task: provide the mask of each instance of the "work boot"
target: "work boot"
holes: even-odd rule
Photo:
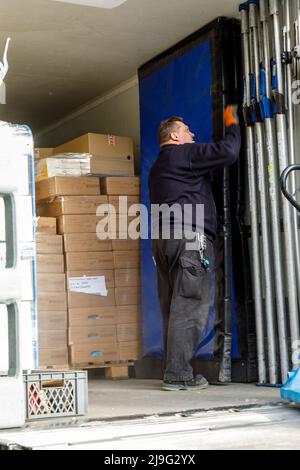
[[[161,388],[165,391],[195,391],[207,388],[208,386],[208,381],[201,375],[197,375],[196,377],[188,381],[171,381],[165,380],[163,383],[163,387]]]

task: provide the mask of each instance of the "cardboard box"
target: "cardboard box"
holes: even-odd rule
[[[65,292],[66,290],[66,281],[65,274],[61,274],[53,273],[55,274],[47,273],[38,273],[37,276],[37,285],[38,289],[42,292]]]
[[[39,348],[44,349],[49,349],[53,348],[62,349],[66,348],[67,344],[67,330],[56,330],[44,331],[39,328]]]
[[[55,153],[89,153],[93,155],[91,162],[91,174],[108,175],[123,175],[134,176],[134,157],[133,142],[131,138],[126,137],[89,133],[61,145],[55,149]]]
[[[87,308],[92,307],[90,308],[116,306],[115,293],[114,289],[110,288],[108,291],[108,296],[104,296],[87,294],[71,292],[67,292],[68,300],[68,305],[69,309],[72,308]]]
[[[129,341],[131,342],[125,341],[127,342],[120,342],[118,343],[119,355],[119,360],[122,361],[139,360],[142,356],[142,350],[141,343],[137,341]]]
[[[38,327],[40,331],[45,331],[62,330],[67,331],[67,310],[57,311],[46,311],[39,309],[38,316]]]
[[[92,325],[87,327],[82,326],[69,328],[68,333],[68,339],[69,345],[76,344],[90,344],[106,342],[116,342],[116,325],[111,325],[96,327]]]
[[[64,273],[64,256],[62,255],[50,254],[37,254],[37,272],[40,273]]]
[[[68,321],[69,327],[74,327],[89,326],[98,327],[104,325],[116,325],[117,321],[117,306],[111,306],[109,307],[80,308],[69,308],[68,317]]]
[[[65,216],[61,216],[57,218],[58,232],[60,234],[85,233],[91,233],[96,234],[97,232],[98,224],[104,219],[103,223],[106,227],[106,230],[103,231],[108,232],[108,221],[107,217],[99,217],[92,215],[67,215]],[[105,220],[107,221],[105,224]]]
[[[63,254],[63,237],[59,235],[50,235],[43,233],[37,233],[36,236],[36,250],[38,254]]]
[[[55,154],[66,153],[89,153],[93,155],[111,157],[117,157],[123,154],[133,157],[133,140],[129,137],[116,136],[93,133],[88,133],[65,143],[55,148]]]
[[[47,179],[43,180],[36,183],[36,200],[38,201],[58,196],[67,196],[80,195],[84,196],[91,195],[100,195],[99,179],[95,177],[54,177]]]
[[[137,323],[141,322],[141,306],[139,305],[127,305],[125,306],[117,306],[117,323],[120,324],[133,323]]]
[[[125,240],[121,240],[115,239],[117,240],[112,240],[112,247],[113,251],[136,251],[140,252],[141,246],[140,240],[129,240],[131,239]]]
[[[140,252],[138,251],[124,251],[118,252],[120,251],[114,251],[113,254],[113,261],[115,269],[120,269],[139,268],[140,266]]]
[[[42,216],[53,217],[57,217],[63,215],[74,215],[85,214],[83,215],[91,214],[95,216],[98,207],[103,204],[104,205],[108,204],[108,196],[59,196],[53,200],[43,201],[37,205],[37,211],[38,215]]]
[[[108,202],[111,207],[111,212],[113,212],[112,209],[113,207],[117,214],[121,213],[122,214],[127,214],[131,206],[136,204],[140,205],[140,196],[108,196]],[[124,197],[126,197],[126,204],[124,198]]]
[[[118,196],[118,195],[125,196],[125,195],[132,196],[140,196],[140,177],[106,177],[100,179],[101,189],[101,193],[104,194]]]
[[[67,297],[66,293],[52,293],[46,292],[46,293],[38,291],[38,307],[39,311],[62,311],[67,310]]]
[[[89,364],[101,364],[105,362],[115,361],[119,361],[119,352],[118,343],[110,341],[106,343],[105,342],[83,345],[85,344],[74,344],[69,347],[70,358],[70,362],[72,365]]]
[[[128,324],[118,324],[117,327],[117,338],[118,342],[124,342],[129,341],[127,342],[136,341],[140,341],[141,337],[141,324],[139,323],[130,323]]]
[[[102,157],[94,155],[91,159],[90,168],[90,173],[93,175],[105,175],[128,176],[134,176],[134,158],[129,155],[123,155],[115,157]]]
[[[137,217],[126,217],[120,220],[118,216],[109,215],[105,216],[85,215],[66,215],[57,217],[58,234],[85,233],[109,233],[114,234],[109,238],[114,238],[118,237],[120,232],[125,233],[125,237],[128,238],[127,235],[129,225],[132,221],[137,219]],[[137,231],[139,231],[139,225],[137,225]]]
[[[65,252],[91,252],[112,251],[112,244],[111,240],[99,240],[98,236],[94,233],[86,233],[82,234],[68,234],[63,236],[64,242],[64,248]]]
[[[118,287],[136,287],[141,285],[141,279],[140,270],[138,269],[118,269],[116,270],[115,271],[115,286]]]
[[[115,294],[116,304],[117,306],[128,305],[140,305],[141,302],[140,287],[133,287],[129,288],[125,287],[117,287],[115,290]]]
[[[39,367],[66,367],[68,364],[68,350],[67,345],[66,347],[58,349],[59,348],[46,349],[40,348],[39,351]]]
[[[140,216],[129,217],[124,214],[110,214],[109,217],[104,219],[97,224],[97,234],[99,238],[102,238],[102,234],[104,234],[112,240],[126,240],[130,239],[135,236],[140,237]]]
[[[114,270],[100,270],[94,271],[82,270],[80,271],[71,271],[66,273],[67,281],[67,289],[70,290],[69,283],[69,279],[72,278],[77,278],[96,277],[105,277],[105,283],[107,288],[114,288],[115,286]]]
[[[58,226],[58,234],[84,233],[96,233],[97,225],[101,218],[93,215],[68,215],[66,216],[61,216],[57,218]]]
[[[38,217],[37,220],[37,224],[36,231],[40,233],[45,233],[55,235],[57,232],[56,222],[56,218],[48,217]]]
[[[53,154],[53,148],[35,148],[35,160],[39,160],[39,159],[51,157]]]
[[[113,252],[73,252],[65,254],[66,268],[67,271],[83,271],[87,270],[92,271],[105,270],[109,270],[113,268]]]

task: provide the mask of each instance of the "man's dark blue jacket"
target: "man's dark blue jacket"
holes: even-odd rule
[[[204,228],[206,236],[212,241],[215,239],[217,227],[216,210],[211,187],[211,172],[232,164],[238,159],[241,145],[240,126],[232,125],[226,129],[226,134],[223,139],[215,143],[195,143],[179,145],[166,145],[162,147],[157,159],[150,172],[149,179],[149,187],[151,204],[166,204],[171,205],[176,203],[181,205],[188,204],[194,205],[199,204],[204,204]],[[197,231],[196,220],[196,212],[193,210],[193,230]]]

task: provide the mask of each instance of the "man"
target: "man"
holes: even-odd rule
[[[158,291],[163,321],[163,330],[165,353],[165,365],[163,390],[169,391],[202,389],[208,387],[208,382],[202,375],[194,376],[190,362],[199,344],[201,333],[206,325],[209,316],[213,246],[217,228],[216,212],[211,185],[211,172],[234,163],[239,155],[241,143],[240,131],[236,106],[228,106],[224,113],[226,133],[223,139],[215,143],[195,143],[195,136],[181,118],[174,116],[161,123],[158,133],[160,152],[157,159],[150,172],[149,185],[151,204],[172,206],[177,203],[184,212],[186,206],[192,208],[191,226],[185,227],[180,240],[176,234],[175,226],[182,223],[183,218],[178,222],[175,215],[171,221],[171,237],[164,239],[162,228],[164,216],[160,216],[159,224],[160,226],[159,239],[153,241],[153,254],[157,269]],[[204,205],[204,234],[201,229],[196,216],[199,205]],[[191,231],[197,244],[191,250],[187,244],[191,238]]]

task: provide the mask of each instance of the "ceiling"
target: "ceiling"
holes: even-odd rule
[[[5,81],[7,90],[6,105],[0,105],[0,119],[17,123],[25,123],[31,126],[34,132],[41,129],[82,105],[135,75],[137,68],[147,61],[187,36],[218,16],[237,16],[239,0],[130,0],[115,9],[110,10],[60,3],[49,0],[0,0],[0,58],[2,56],[7,36],[12,38],[8,55],[10,68]]]

